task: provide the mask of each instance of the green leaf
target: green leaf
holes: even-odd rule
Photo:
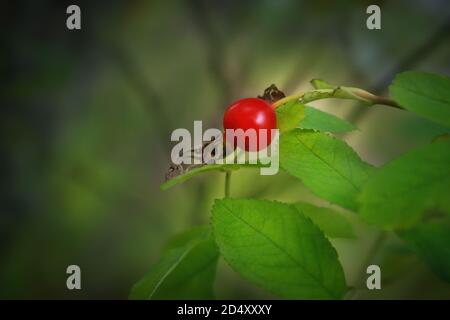
[[[305,116],[305,106],[297,101],[291,101],[282,105],[276,109],[277,119],[277,126],[281,133],[289,131],[297,127],[300,122]]]
[[[133,286],[130,295],[130,299],[210,299],[214,298],[213,289],[213,285],[219,253],[213,238],[209,229],[198,229],[193,232],[185,234],[175,239],[167,246],[165,251],[160,259],[143,279]]]
[[[163,190],[166,190],[174,186],[182,183],[186,181],[199,174],[213,171],[236,170],[242,168],[259,168],[264,166],[258,163],[259,164],[206,164],[202,166],[194,168],[175,177],[168,180],[159,187]]]
[[[361,215],[367,222],[388,228],[402,228],[409,227],[420,221],[423,213],[430,210],[450,212],[450,140],[440,140],[421,148],[412,151],[392,161],[374,173],[364,187],[360,196],[361,208]]]
[[[311,204],[305,203],[297,203],[293,206],[304,215],[310,218],[328,237],[333,238],[355,238],[354,232],[350,223],[343,215],[332,209],[324,207],[318,207]]]
[[[206,225],[202,226],[198,226],[186,231],[172,237],[167,241],[163,247],[163,252],[166,252],[172,249],[178,248],[184,246],[192,241],[196,241],[197,239],[201,239],[207,237],[210,232],[209,226]]]
[[[320,131],[337,132],[347,132],[357,129],[354,125],[333,115],[312,107],[306,106],[295,100],[282,105],[276,109],[277,117],[277,125],[281,133],[283,133],[299,127],[306,129],[312,129]]]
[[[398,74],[389,88],[391,94],[395,101],[408,110],[433,121],[450,127],[450,78],[447,76],[423,72],[410,71]]]
[[[280,166],[290,174],[302,180],[305,185],[313,192],[320,197],[354,211],[357,207],[356,198],[369,175],[372,169],[370,165],[360,159],[358,155],[344,142],[326,134],[318,132],[312,132],[296,129],[280,136]]]
[[[431,221],[420,225],[412,229],[400,232],[399,233],[400,237],[405,240],[418,255],[420,257],[429,264],[432,270],[445,281],[450,282],[450,219],[448,219],[444,222]]]
[[[320,131],[324,131],[337,133],[353,131],[358,128],[350,123],[331,114],[322,111],[316,108],[306,106],[304,111],[305,115],[304,119],[298,123],[298,127],[305,129],[311,129]]]
[[[228,199],[216,200],[213,209],[213,226],[216,240],[222,254],[231,267],[252,282],[275,294],[285,298],[302,299],[340,299],[347,290],[344,274],[335,250],[319,228],[291,205],[276,202],[256,200],[238,200]]]

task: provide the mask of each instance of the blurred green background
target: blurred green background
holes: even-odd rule
[[[161,246],[168,237],[196,225],[207,223],[213,199],[223,196],[223,174],[208,173],[164,192],[159,189],[170,160],[170,133],[177,127],[192,129],[194,120],[204,120],[204,127],[220,127],[223,110],[235,99],[261,94],[268,85],[274,83],[288,94],[307,88],[309,79],[322,78],[332,83],[361,87],[383,95],[396,72],[413,69],[450,74],[449,2],[445,0],[399,1],[241,1],[186,1],[2,1],[0,16],[2,48],[0,52],[2,177],[0,224],[0,298],[127,298],[131,286],[142,277],[159,256]],[[416,146],[425,144],[446,129],[409,113],[380,106],[368,110],[352,101],[325,101],[313,105],[357,124],[360,130],[341,136],[368,162],[379,165]],[[370,260],[386,269],[381,291],[361,293],[360,298],[450,298],[450,286],[439,280],[395,238],[390,238],[384,249]],[[260,176],[258,171],[241,171],[232,177],[232,196],[310,202],[326,206],[297,180],[280,172],[277,177]],[[377,233],[348,212],[358,236],[358,240],[334,240],[350,286],[355,280]],[[220,261],[216,286],[217,298],[267,298],[272,297],[254,287]],[[73,32],[66,29],[66,7],[73,2],[81,6],[82,30]],[[369,31],[366,27],[366,6],[378,3],[382,11],[382,30]],[[71,264],[80,265],[82,272],[82,290],[66,290],[66,267]]]

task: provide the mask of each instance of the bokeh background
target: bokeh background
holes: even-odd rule
[[[170,133],[176,128],[192,128],[194,120],[204,120],[204,127],[220,127],[223,110],[236,98],[259,95],[272,82],[289,94],[307,88],[311,78],[322,78],[332,83],[362,87],[379,94],[386,94],[388,85],[397,72],[414,69],[450,74],[449,0],[387,1],[220,1],[216,0],[168,1],[1,1],[0,8],[1,139],[0,266],[0,298],[103,298],[127,298],[131,286],[142,277],[159,256],[161,247],[167,238],[193,226],[208,223],[210,207],[214,199],[223,196],[223,173],[208,173],[166,191],[159,190],[170,159]],[[350,101],[326,101],[313,105],[357,124],[360,130],[341,136],[368,162],[379,165],[416,146],[425,144],[446,129],[409,113],[380,106],[369,109]],[[360,298],[450,298],[450,286],[439,280],[395,238],[391,237],[384,248],[368,260],[385,268],[381,291],[360,293]],[[297,180],[282,173],[275,177],[259,176],[258,171],[236,172],[232,178],[232,196],[310,202],[326,206]],[[350,213],[345,213],[352,221],[358,240],[334,240],[350,286],[356,280],[376,237],[377,232]],[[252,286],[220,261],[216,286],[217,298],[271,298],[268,294]],[[82,13],[82,30],[73,32],[66,29],[66,6],[79,3]],[[382,10],[382,30],[366,30],[366,6],[378,3]],[[78,264],[82,271],[82,290],[66,290],[66,266]]]

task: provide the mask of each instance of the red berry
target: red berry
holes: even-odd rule
[[[223,122],[224,129],[242,129],[245,136],[240,138],[241,134],[236,133],[234,144],[236,146],[247,151],[258,151],[263,149],[270,145],[272,138],[271,129],[276,129],[276,115],[270,104],[264,100],[256,98],[245,98],[237,101],[230,106],[226,111],[224,115]],[[249,142],[249,134],[245,135],[248,129],[255,129],[257,139],[256,150]],[[264,141],[264,132],[260,132],[259,129],[266,129],[266,141]],[[226,137],[227,143],[233,143],[232,137]],[[244,137],[244,143],[242,143]]]

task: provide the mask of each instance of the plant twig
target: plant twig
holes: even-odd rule
[[[371,105],[376,104],[380,104],[399,109],[404,109],[394,101],[388,98],[375,95],[365,90],[359,88],[347,87],[337,87],[333,89],[317,89],[299,93],[285,97],[277,101],[271,106],[275,109],[284,104],[291,101],[297,100],[302,103],[306,103],[318,100],[333,98],[342,99],[350,99],[360,101],[367,103]]]
[[[394,100],[384,97],[375,95],[368,92],[364,90],[358,90],[357,95],[358,93],[358,96],[364,99],[366,99],[370,101],[374,104],[378,104],[393,107],[399,109],[404,109],[404,108],[397,104]]]
[[[229,198],[230,196],[230,189],[231,175],[231,171],[227,170],[225,174],[225,198]]]

